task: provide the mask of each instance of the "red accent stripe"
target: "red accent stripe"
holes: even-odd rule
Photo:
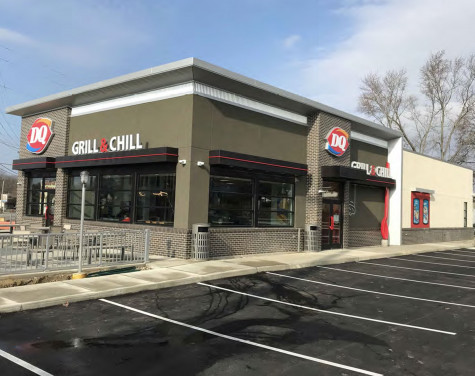
[[[306,169],[293,167],[267,163],[255,161],[248,160],[236,158],[221,156],[209,156],[209,159],[214,158],[221,158],[234,160],[251,163],[266,165],[276,167],[291,169],[299,170],[304,171],[309,171]]]
[[[367,181],[371,181],[376,182],[387,184],[395,184],[394,182],[390,182],[377,180],[370,179],[366,179]]]
[[[26,162],[22,163],[16,163],[11,165],[13,166],[17,165],[21,165],[28,164],[26,165],[33,164],[45,164],[43,163],[49,164],[53,164],[56,162]]]
[[[174,156],[178,156],[178,154],[164,153],[160,153],[156,154],[150,154],[144,155],[128,156],[110,157],[98,158],[84,159],[78,160],[60,161],[56,161],[56,163],[72,163],[79,162],[91,161],[108,160],[115,159],[136,158],[141,157],[156,156],[165,155]]]

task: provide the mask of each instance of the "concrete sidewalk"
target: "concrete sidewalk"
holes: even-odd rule
[[[148,270],[90,278],[6,288],[0,289],[0,312],[10,312],[45,307],[73,302],[109,297],[142,291],[163,288],[216,279],[253,274],[266,271],[279,271],[321,265],[336,264],[420,253],[473,247],[474,241],[464,241],[385,247],[373,247],[315,252],[282,253],[264,254],[235,258],[207,261],[155,258],[148,265]]]

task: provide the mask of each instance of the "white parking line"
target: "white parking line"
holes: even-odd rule
[[[475,258],[475,255],[470,255],[457,253],[453,253],[456,251],[449,251],[452,253],[446,252],[438,252],[438,254],[453,256],[462,257]]]
[[[376,265],[378,266],[396,268],[401,269],[412,270],[430,272],[434,273],[443,274],[453,275],[471,277],[475,277],[474,275],[470,275],[457,273],[438,271],[415,268],[401,267],[397,266],[381,264],[377,263],[367,262],[361,261],[357,261],[356,263],[372,265]]]
[[[414,254],[410,256],[414,256],[419,257],[433,258],[456,261],[469,262],[474,263],[475,261],[466,260],[460,259],[456,259],[444,257],[434,256],[426,255]]]
[[[275,275],[281,277],[293,279],[302,281],[307,282],[335,287],[339,288],[365,292],[388,296],[408,299],[436,303],[440,304],[460,306],[464,307],[475,308],[475,305],[469,305],[451,302],[442,301],[408,296],[401,295],[381,292],[377,291],[363,289],[340,285],[311,280],[281,274],[272,272],[267,272],[267,274]]]
[[[415,262],[428,264],[439,265],[456,267],[463,268],[475,269],[475,267],[471,266],[467,266],[455,265],[443,263],[429,262],[425,261],[413,260],[402,258],[396,257],[398,258],[393,258],[390,260],[398,260],[411,262]]]
[[[452,335],[456,335],[456,333],[429,328],[394,322],[369,318],[367,317],[347,314],[331,311],[319,309],[287,302],[246,293],[217,286],[199,282],[198,285],[206,286],[212,288],[246,296],[252,297],[273,302],[277,303],[310,310],[322,313],[352,318],[369,321],[381,323],[390,325],[399,326],[428,331]]]
[[[460,253],[463,253],[463,256],[468,257],[475,257],[475,252],[470,251],[456,250],[452,250],[450,251],[446,251],[452,253],[456,252],[456,254],[462,256]]]
[[[223,334],[185,323],[160,316],[144,311],[128,306],[105,299],[98,299],[101,301],[110,304],[132,311],[151,317],[195,330],[233,341],[269,350],[304,359],[328,365],[335,367],[353,371],[363,374],[374,376],[382,376],[382,374],[377,373],[329,361],[318,358],[305,355],[258,343]]]
[[[438,283],[425,281],[416,280],[397,277],[386,276],[382,275],[367,273],[350,270],[341,269],[337,268],[322,266],[318,266],[318,268],[320,268],[338,271],[351,273],[376,277],[382,278],[399,280],[425,284],[435,285],[449,287],[459,288],[464,289],[475,290],[475,287],[470,287],[455,285]]]
[[[53,375],[29,363],[21,359],[2,350],[0,350],[0,356],[1,356],[10,361],[38,375],[45,376],[53,376]]]

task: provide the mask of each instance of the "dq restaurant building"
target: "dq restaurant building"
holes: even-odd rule
[[[45,97],[8,108],[7,113],[22,117],[19,159],[13,161],[13,169],[18,170],[17,223],[44,224],[61,228],[65,223],[79,228],[81,196],[80,171],[88,170],[90,177],[86,190],[85,225],[89,230],[126,229],[151,229],[151,253],[184,258],[191,257],[192,224],[208,223],[211,258],[254,253],[307,250],[306,229],[313,229],[318,240],[313,250],[381,245],[384,239],[391,245],[420,242],[465,239],[472,237],[472,171],[415,154],[403,151],[401,133],[363,119],[196,59],[190,58]]]

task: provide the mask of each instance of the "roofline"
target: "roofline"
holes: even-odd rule
[[[86,85],[33,100],[19,104],[10,106],[5,109],[6,114],[14,114],[13,112],[47,102],[89,92],[90,91],[96,90],[119,84],[154,75],[194,65],[193,64],[193,57],[185,59],[135,72],[123,75],[91,84]]]
[[[250,86],[273,93],[294,101],[311,107],[318,111],[322,111],[352,121],[371,127],[379,129],[384,128],[389,133],[393,133],[394,137],[395,138],[403,136],[399,131],[384,127],[381,125],[360,117],[307,98],[265,83],[231,71],[196,58],[193,58],[195,65],[211,72],[216,73],[234,80],[242,82]]]
[[[307,98],[245,76],[231,71],[196,58],[191,57],[170,63],[105,80],[83,86],[12,106],[7,107],[5,110],[6,114],[18,115],[20,111],[52,101],[64,99],[95,90],[103,89],[107,87],[153,76],[183,68],[192,67],[196,67],[258,89],[263,90],[286,99],[309,107],[315,111],[321,111],[382,131],[392,138],[402,137],[399,131],[384,127],[381,125],[360,117],[337,109]]]

